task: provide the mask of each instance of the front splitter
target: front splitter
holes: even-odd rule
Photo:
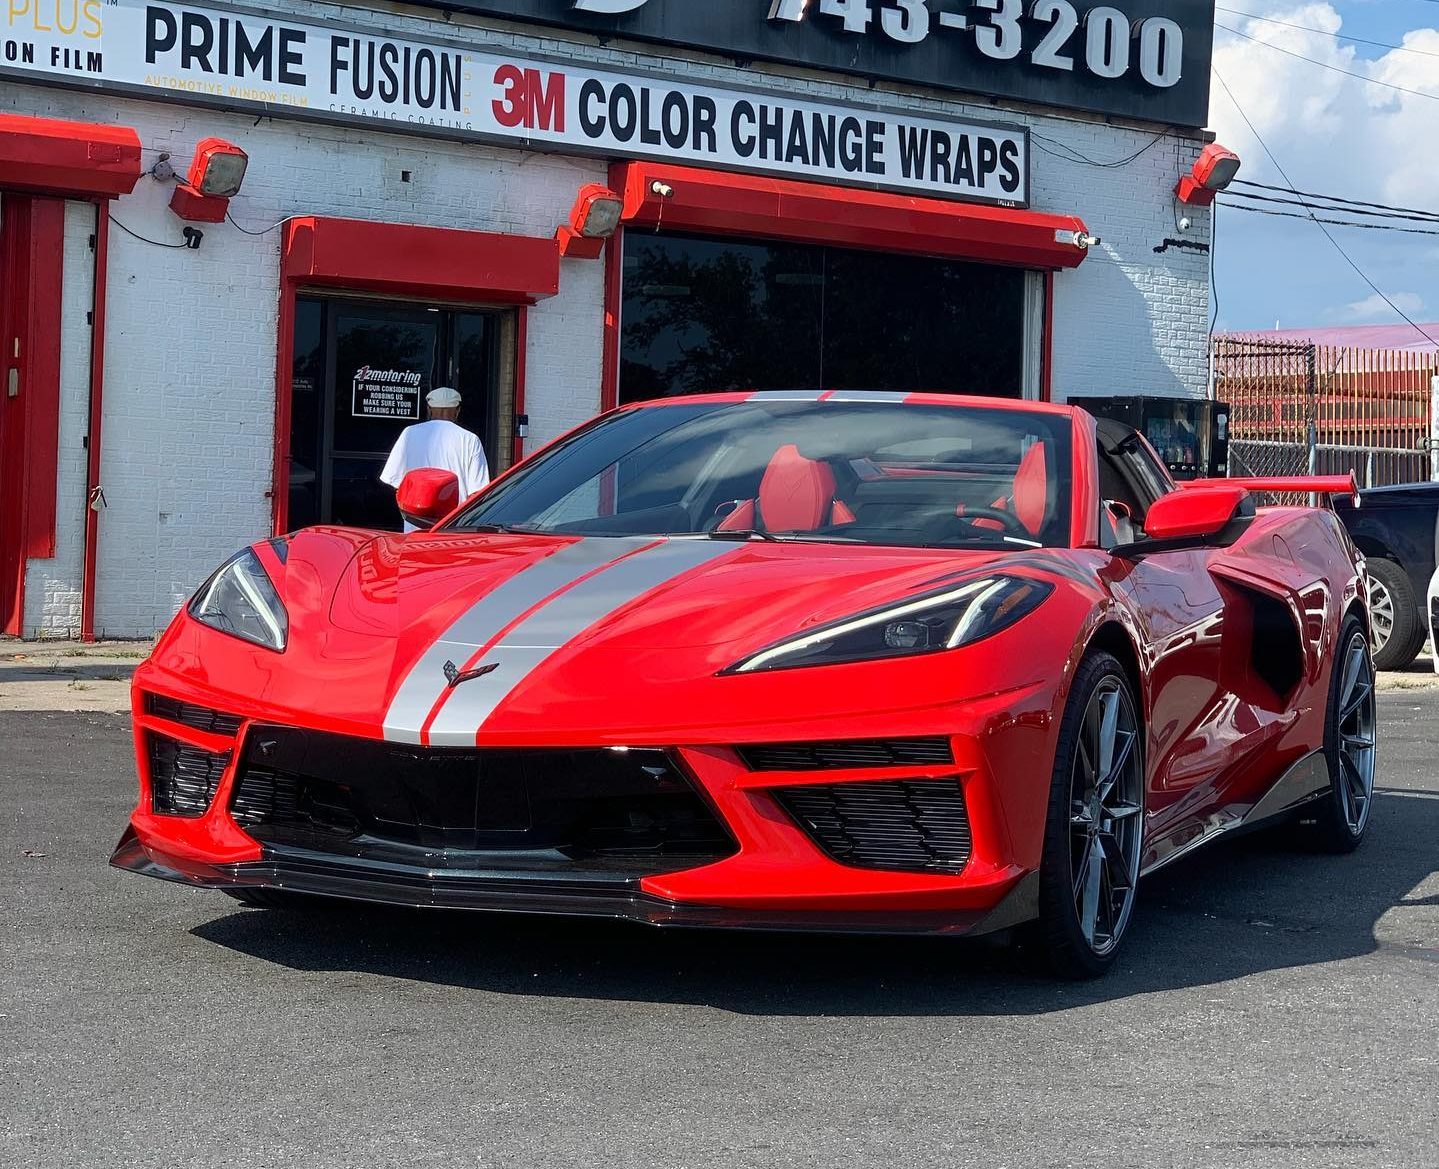
[[[961,936],[982,934],[1013,926],[1034,916],[1038,882],[1023,880],[995,909],[984,911],[797,910],[682,904],[645,894],[634,879],[572,880],[552,874],[517,876],[512,872],[426,870],[290,849],[267,848],[262,860],[228,865],[212,865],[168,856],[143,844],[130,827],[109,859],[114,868],[195,887],[223,890],[266,889],[400,907],[617,919],[658,927],[847,934]]]

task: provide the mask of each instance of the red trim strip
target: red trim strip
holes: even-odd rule
[[[291,282],[282,279],[280,288],[277,338],[275,424],[273,451],[273,483],[271,493],[273,535],[282,535],[288,530],[288,503],[290,472],[289,468],[293,386],[293,355],[296,306],[296,290]]]
[[[1087,230],[1082,219],[1073,216],[922,198],[873,191],[685,167],[635,162],[612,170],[610,185],[624,197],[624,221],[645,228],[741,234],[879,250],[944,256],[1051,270],[1078,267],[1088,253],[1061,238]],[[673,193],[663,197],[655,193],[656,185]]]
[[[106,312],[108,287],[109,203],[99,201],[96,205],[96,221],[93,290],[90,384],[88,412],[87,461],[87,486],[85,500],[85,545],[82,582],[81,639],[86,642],[96,641],[95,616],[99,514],[90,504],[91,495],[101,486]]]
[[[142,175],[139,134],[130,127],[75,122],[13,114],[0,114],[0,184],[6,188],[53,196],[110,198],[130,193]]]

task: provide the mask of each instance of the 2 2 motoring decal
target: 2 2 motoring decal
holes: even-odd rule
[[[127,0],[15,0],[0,48],[0,73],[21,73],[49,80],[352,123],[620,157],[647,158],[858,184],[950,198],[1025,206],[1029,197],[1029,141],[1024,129],[913,117],[900,112],[814,102],[762,92],[685,84],[640,74],[627,74],[448,43],[407,40],[336,26],[302,23],[218,8]]]

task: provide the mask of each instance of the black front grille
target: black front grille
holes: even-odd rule
[[[831,858],[850,866],[884,870],[957,872],[963,869],[971,856],[972,841],[962,785],[956,778],[906,782],[873,782],[780,788],[773,791],[783,807]]]
[[[942,736],[892,739],[832,741],[742,746],[737,749],[746,766],[753,771],[789,771],[869,768],[873,767],[946,764],[954,762],[950,740]]]
[[[181,724],[196,730],[223,736],[233,736],[237,734],[242,723],[241,717],[220,712],[158,694],[149,693],[145,697],[145,710],[147,714]]]
[[[202,816],[210,807],[230,757],[229,753],[213,753],[177,741],[165,736],[151,733],[147,735],[150,770],[151,800],[153,811],[158,814],[191,818]]]
[[[669,755],[658,750],[481,750],[420,748],[286,728],[253,727],[230,803],[231,814],[246,832],[265,843],[440,869],[492,867],[497,863],[556,871],[569,867],[628,868],[644,873],[675,870],[730,856],[737,848],[712,810]]]

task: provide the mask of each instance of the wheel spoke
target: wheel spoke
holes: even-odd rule
[[[1113,774],[1118,730],[1119,706],[1119,693],[1112,691],[1101,697],[1101,715],[1099,749],[1099,776],[1102,780]]]
[[[1100,794],[1101,800],[1108,798],[1121,778],[1132,754],[1135,741],[1137,737],[1133,732],[1121,731],[1117,733],[1121,743],[1110,768],[1106,773],[1100,786]]]
[[[1105,814],[1112,820],[1121,821],[1141,814],[1142,810],[1141,805],[1130,803],[1120,803],[1116,804],[1105,804],[1104,809]]]
[[[1346,723],[1365,706],[1373,692],[1372,684],[1367,681],[1357,688],[1357,692],[1350,692],[1341,711],[1341,724]]]
[[[1346,703],[1353,698],[1365,660],[1363,648],[1356,642],[1351,648],[1346,658],[1340,692],[1345,696]]]
[[[1095,837],[1088,852],[1084,869],[1079,905],[1079,922],[1086,941],[1093,947],[1096,939],[1104,864],[1103,844]]]

